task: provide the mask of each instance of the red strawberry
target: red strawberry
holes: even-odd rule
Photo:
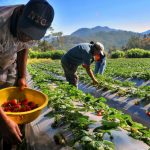
[[[10,102],[12,105],[16,105],[17,103],[17,99],[12,99],[14,100],[10,100]]]
[[[98,111],[97,114],[97,116],[102,116],[102,112],[100,111]]]
[[[29,105],[31,109],[34,109],[38,107],[38,105],[33,102],[29,102],[28,105],[28,107]]]
[[[14,108],[12,112],[19,112],[19,109],[18,108]]]
[[[4,110],[6,112],[11,112],[10,108],[9,107],[5,107]]]
[[[10,107],[12,106],[11,102],[7,102],[7,106]]]
[[[7,107],[8,103],[6,102],[5,101],[2,105],[2,107]]]
[[[33,102],[28,102],[28,106],[35,105],[35,103]]]
[[[30,106],[25,106],[26,110],[26,111],[30,111],[31,110]]]
[[[147,112],[147,114],[150,118],[150,112]]]
[[[23,106],[20,110],[20,112],[25,112],[26,110],[25,106],[24,108]]]
[[[26,102],[28,102],[28,99],[26,98],[23,100]]]
[[[97,111],[97,116],[102,116],[104,112],[104,110],[101,110]]]
[[[28,101],[24,101],[24,100],[20,103],[23,105],[28,105]]]
[[[15,108],[21,109],[21,105],[20,104],[16,104],[18,105],[15,105]]]

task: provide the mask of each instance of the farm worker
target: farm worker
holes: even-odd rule
[[[95,61],[95,68],[94,73],[96,76],[97,73],[102,74],[104,73],[106,66],[106,56],[104,52],[104,48],[103,44],[99,43],[100,49],[100,53],[92,58],[94,58],[92,61],[96,60]]]
[[[81,65],[85,68],[87,73],[91,78],[92,79],[94,84],[97,84],[98,82],[93,73],[90,67],[91,61],[92,58],[100,53],[101,46],[100,48],[99,42],[91,44],[89,43],[82,43],[72,48],[63,56],[61,60],[62,66],[63,67],[66,79],[69,83],[75,86],[77,86],[77,82],[78,78],[76,72],[79,65]]]
[[[0,6],[0,89],[6,87],[17,85],[21,88],[27,87],[26,80],[26,66],[28,51],[28,47],[33,43],[32,40],[39,40],[45,35],[46,31],[50,26],[53,20],[54,15],[54,11],[51,5],[45,0],[30,0],[26,5],[4,6]],[[11,141],[16,142],[21,142],[21,134],[17,124],[8,118],[4,113],[0,106],[0,135],[6,138]]]

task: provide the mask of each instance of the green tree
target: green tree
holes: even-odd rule
[[[45,52],[50,50],[54,50],[54,47],[46,41],[44,40],[42,41],[40,41],[38,45],[38,49],[39,48],[41,52]]]
[[[43,41],[40,41],[38,44],[39,49],[40,48],[42,52],[45,52],[49,50],[53,50],[54,49],[52,45],[48,43],[45,39],[45,35],[43,38]],[[48,28],[46,33],[52,35],[54,30],[52,27],[50,27]]]
[[[126,49],[137,48],[142,48],[142,41],[140,37],[134,36],[129,39],[126,47],[128,48]]]
[[[148,50],[150,50],[150,35],[148,35],[142,39],[142,48]]]
[[[56,36],[58,44],[58,48],[61,49],[63,49],[64,45],[64,41],[63,32],[56,32],[51,35]]]

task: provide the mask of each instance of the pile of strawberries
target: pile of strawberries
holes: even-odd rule
[[[21,100],[13,99],[14,100],[10,100],[2,104],[2,107],[5,112],[23,112],[32,110],[38,107],[38,105],[33,102],[29,102],[28,99]]]

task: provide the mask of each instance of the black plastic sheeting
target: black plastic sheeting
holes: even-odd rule
[[[38,118],[34,121],[29,124],[26,125],[25,134],[26,132],[27,148],[29,150],[72,150],[72,148],[70,147],[63,147],[55,143],[54,138],[53,138],[55,134],[61,132],[59,131],[63,131],[63,127],[55,129],[51,128],[51,124],[53,123],[54,119],[55,118],[48,118],[43,116],[52,110],[50,108],[46,108]],[[126,131],[122,129],[118,129],[120,130],[113,130],[112,133],[113,137],[113,141],[112,141],[115,145],[115,150],[147,150],[150,148],[148,145],[141,141],[133,139],[132,137],[128,136]],[[101,93],[101,90],[98,90],[94,87],[89,85],[85,85],[80,83],[79,84],[78,88],[82,90],[82,91],[86,93],[90,93],[96,97],[101,96],[105,96],[103,97],[109,98],[108,95],[110,96],[110,94],[106,93]],[[131,106],[127,107],[128,106],[120,107],[123,106],[122,99],[119,103],[117,99],[112,99],[111,97],[111,103],[108,102],[109,105],[121,110],[126,107],[127,113],[131,114],[128,112],[134,108],[131,109]],[[89,119],[95,120],[98,122],[94,124],[89,128],[94,129],[100,123],[101,117],[93,115],[93,114],[89,112],[85,114],[91,118]],[[106,134],[104,138],[108,140],[110,140],[108,135]],[[33,86],[32,85],[33,82],[29,78],[30,83],[29,86]],[[64,80],[64,78],[54,75],[59,79]],[[38,87],[33,87],[38,90],[39,90]],[[55,86],[53,83],[51,86]],[[128,101],[126,101],[126,104],[128,104]],[[134,114],[132,117],[136,116]],[[148,124],[149,122],[150,120],[148,120]]]

